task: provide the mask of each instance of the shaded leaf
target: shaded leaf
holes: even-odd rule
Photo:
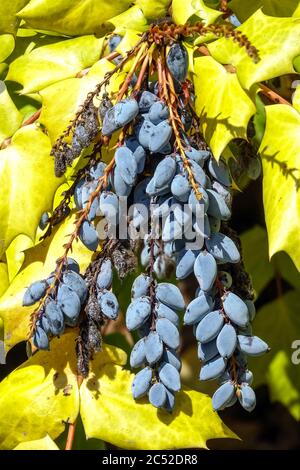
[[[55,262],[63,253],[63,244],[66,243],[67,237],[74,229],[73,222],[75,221],[73,216],[60,225],[58,229],[54,230],[51,236],[36,246],[25,251],[25,260],[21,270],[0,299],[0,317],[4,320],[5,332],[5,346],[7,351],[19,342],[25,340],[29,331],[29,319],[34,307],[22,307],[22,300],[25,289],[34,281],[45,278],[50,275],[55,267]],[[80,242],[75,242],[72,256],[80,263],[81,271],[85,270],[91,259],[91,252]]]
[[[300,420],[300,383],[299,364],[293,364],[292,359],[292,355],[294,351],[292,347],[294,341],[300,339],[300,318],[297,306],[299,303],[299,292],[291,291],[280,298],[263,306],[259,311],[254,322],[255,334],[263,338],[271,347],[271,351],[257,360],[250,360],[250,367],[255,371],[255,386],[265,383],[269,385],[272,400],[279,400],[288,407],[294,418]]]
[[[300,289],[299,274],[295,266],[288,255],[284,252],[276,253],[270,262],[268,255],[268,243],[266,230],[260,226],[257,225],[247,231],[242,233],[241,238],[243,253],[243,259],[247,272],[250,274],[254,288],[258,297],[273,278],[280,276],[288,282],[294,287]]]
[[[187,0],[183,2],[182,0],[173,0],[172,5],[172,17],[175,23],[180,24],[185,24],[193,16],[197,17],[198,22],[201,18],[205,24],[209,24],[213,23],[216,19],[222,15],[222,11],[215,10],[206,6],[203,0]]]
[[[235,138],[247,138],[247,125],[250,118],[255,112],[255,107],[252,101],[241,87],[236,75],[226,71],[226,69],[211,57],[197,57],[194,62],[194,80],[196,100],[196,111],[200,119],[200,125],[206,141],[211,147],[215,157],[219,158],[222,152],[230,141]]]
[[[282,250],[287,252],[295,263],[296,267],[300,270],[300,255],[299,234],[300,212],[300,192],[299,188],[300,178],[300,145],[299,141],[300,123],[300,115],[296,110],[287,105],[274,105],[266,107],[266,130],[259,151],[262,157],[263,169],[263,195],[265,215],[269,241],[269,257]]]
[[[15,81],[19,83],[23,86],[22,93],[29,93],[36,92],[58,81],[74,76],[84,69],[94,64],[99,58],[101,54],[104,38],[99,38],[89,35],[57,42],[56,43],[35,48],[29,53],[19,56],[15,61],[11,63],[7,77],[7,80]]]
[[[272,265],[269,261],[268,252],[268,243],[266,230],[257,225],[256,226],[242,234],[241,239],[243,251],[243,259],[247,271],[250,274],[257,297],[274,277],[274,270]]]
[[[7,90],[6,86],[4,82],[0,80],[0,144],[5,139],[13,135],[15,131],[19,128],[22,122],[23,118],[22,114],[18,111]]]
[[[96,437],[119,447],[127,449],[157,449],[190,448],[196,447],[206,448],[206,440],[213,438],[236,437],[222,422],[217,414],[212,411],[211,400],[208,396],[195,391],[184,389],[176,395],[177,403],[175,410],[172,414],[154,408],[144,399],[138,403],[132,398],[131,385],[133,374],[117,365],[100,367],[97,360],[102,356],[98,355],[92,365],[91,376],[83,382],[80,390],[81,404],[81,414],[87,437]]]
[[[55,177],[53,167],[53,159],[50,155],[51,146],[49,138],[33,124],[20,129],[14,134],[11,144],[6,148],[0,151],[0,185],[2,189],[2,196],[0,202],[0,237],[1,241],[0,252],[3,253],[17,235],[22,234],[34,239],[36,229],[42,213],[52,207],[52,201],[54,193],[62,180]]]
[[[105,34],[108,30],[105,22],[128,8],[131,4],[131,0],[117,0],[113,2],[109,2],[105,0],[87,0],[83,2],[80,0],[53,0],[50,2],[47,0],[30,0],[26,7],[18,13],[18,17],[24,19],[28,25],[33,28],[58,32],[62,34],[71,35],[95,34],[100,35]]]
[[[284,2],[281,0],[251,0],[251,2],[244,2],[240,0],[233,0],[229,2],[229,8],[234,12],[241,22],[243,22],[249,17],[257,10],[262,7],[264,14],[272,16],[287,17],[291,16],[295,10],[300,1],[296,0],[285,0]]]
[[[46,435],[44,438],[36,440],[31,441],[23,442],[17,445],[14,449],[15,450],[59,450],[59,449],[55,443],[49,436],[50,435]]]
[[[213,57],[219,62],[225,64],[233,64],[237,69],[237,74],[240,82],[243,87],[249,89],[254,83],[262,81],[282,75],[294,72],[293,60],[300,52],[300,18],[278,18],[265,15],[260,10],[255,13],[241,26],[237,29],[244,33],[250,41],[259,51],[260,61],[255,64],[248,56],[244,48],[231,40],[222,38],[208,45],[209,50]]]

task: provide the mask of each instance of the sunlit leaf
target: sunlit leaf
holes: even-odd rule
[[[167,13],[168,8],[170,5],[170,0],[135,0],[135,4],[141,8],[145,17],[149,20],[153,20],[157,18],[165,17]]]
[[[12,136],[16,130],[20,127],[23,118],[22,114],[18,111],[7,90],[5,83],[2,81],[0,81],[0,143],[6,138]]]
[[[142,10],[137,6],[133,6],[126,11],[110,19],[108,22],[115,26],[114,33],[121,34],[128,30],[128,25],[130,25],[130,30],[143,32],[147,27],[147,20],[144,15]]]
[[[4,292],[5,292],[9,285],[9,280],[7,263],[3,261],[0,261],[0,296],[2,296]]]
[[[12,80],[19,83],[23,86],[22,93],[30,93],[38,91],[57,81],[76,76],[76,74],[95,63],[100,57],[104,38],[98,39],[91,35],[58,42],[53,44],[35,48],[29,53],[21,56],[11,63],[7,77],[8,80]]]
[[[274,301],[267,304],[260,309],[257,315],[254,323],[255,333],[267,341],[272,350],[258,360],[255,358],[250,361],[250,368],[253,368],[255,372],[255,385],[257,386],[263,383],[268,383],[270,390],[272,399],[281,401],[284,405],[288,407],[294,418],[300,420],[300,382],[299,365],[292,361],[292,356],[295,351],[293,345],[294,341],[300,339],[300,318],[297,306],[299,303],[299,292],[291,291]]]
[[[14,449],[15,450],[59,450],[59,449],[53,440],[47,435],[44,438],[36,440],[23,442],[17,445]]]
[[[79,411],[79,396],[76,377],[76,363],[74,351],[75,343],[75,337],[73,333],[64,335],[63,340],[55,338],[51,344],[51,352],[45,351],[40,351],[13,372],[0,383],[0,449],[12,449],[22,442],[43,439],[47,434],[53,439],[63,432],[66,423],[75,421]]]
[[[4,61],[12,52],[14,48],[15,45],[15,41],[13,35],[9,34],[4,34],[0,35],[0,63]]]
[[[270,257],[277,252],[283,250],[289,254],[296,266],[300,271],[300,255],[299,234],[300,212],[300,192],[299,188],[300,176],[300,144],[299,140],[300,124],[300,114],[289,105],[273,105],[266,107],[266,130],[259,151],[262,157],[263,169],[263,194],[265,215],[269,241],[269,251]]]
[[[29,319],[34,307],[22,307],[22,301],[25,289],[31,282],[48,277],[55,267],[56,260],[62,255],[64,250],[63,245],[66,243],[67,237],[74,229],[74,217],[67,220],[58,227],[49,238],[32,248],[25,251],[25,260],[21,270],[0,299],[0,317],[4,319],[5,331],[6,350],[8,350],[17,343],[27,338],[29,328]],[[72,256],[80,263],[81,269],[84,272],[91,259],[91,252],[80,242],[75,242]]]
[[[63,132],[77,111],[80,105],[84,102],[86,97],[89,92],[94,90],[95,86],[103,79],[106,72],[113,70],[115,65],[104,59],[95,63],[87,75],[81,78],[75,78],[67,79],[52,85],[41,91],[43,106],[40,121],[47,128],[51,140],[55,141],[59,135]],[[116,80],[115,76],[112,81],[112,89],[118,90],[119,85],[122,81],[122,74],[120,74]],[[107,90],[111,89],[109,86]]]
[[[14,239],[6,251],[6,257],[10,284],[16,275],[20,269],[24,261],[25,257],[24,251],[32,246],[33,246],[33,242],[30,238],[26,236],[21,234],[14,238]]]
[[[255,112],[255,106],[249,97],[241,87],[237,78],[236,74],[230,73],[220,64],[211,57],[196,57],[194,63],[194,80],[196,100],[196,110],[200,120],[200,123],[205,139],[212,149],[214,155],[217,159],[230,141],[235,138],[246,138],[248,121]]]
[[[187,0],[183,2],[182,0],[173,0],[172,5],[172,17],[175,23],[180,24],[185,24],[189,19],[195,15],[199,20],[203,20],[204,24],[209,24],[214,22],[223,12],[212,9],[206,6],[203,0]]]
[[[51,3],[47,0],[30,0],[26,7],[18,13],[18,17],[24,19],[29,26],[39,29],[53,31],[68,35],[79,35],[96,33],[101,36],[108,30],[104,22],[128,9],[131,3],[131,0],[117,0],[113,2],[109,2],[105,0],[87,0],[83,2],[80,0],[51,0]]]
[[[185,389],[177,394],[177,406],[172,414],[162,411],[158,411],[144,399],[137,404],[132,397],[131,386],[133,375],[128,370],[124,370],[119,366],[113,366],[109,365],[101,367],[98,362],[99,354],[92,364],[91,376],[82,385],[80,390],[81,404],[81,414],[87,437],[96,437],[119,447],[127,449],[164,449],[197,447],[206,448],[206,441],[213,438],[234,437],[236,436],[224,425],[217,414],[212,411],[211,400],[208,396],[195,391]]]
[[[243,87],[249,89],[252,84],[278,76],[294,72],[293,61],[294,57],[300,54],[300,18],[278,18],[265,15],[260,9],[254,14],[239,28],[259,51],[260,61],[255,64],[249,57],[245,49],[230,39],[220,39],[208,45],[209,51],[216,60],[224,64],[233,64],[237,69],[237,75]]]
[[[14,34],[17,30],[20,21],[15,14],[24,7],[29,0],[1,0],[0,7],[0,33],[10,33]]]
[[[288,17],[292,15],[296,8],[299,3],[299,0],[251,0],[251,2],[247,2],[239,0],[233,0],[229,2],[229,7],[237,16],[242,23],[249,17],[257,10],[261,7],[264,14],[272,16],[284,17]]]
[[[49,138],[39,129],[32,125],[21,128],[14,134],[11,145],[0,151],[0,185],[2,189],[2,196],[0,202],[0,235],[1,243],[0,252],[3,253],[17,235],[23,234],[33,239],[42,212],[51,208],[54,193],[62,180],[54,176],[53,159],[50,155],[51,146]]]

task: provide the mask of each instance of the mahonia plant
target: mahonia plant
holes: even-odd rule
[[[218,380],[219,385],[212,399],[214,411],[233,405],[237,400],[248,411],[254,410],[256,399],[251,385],[253,377],[247,365],[247,356],[258,356],[268,351],[268,345],[252,333],[251,323],[255,315],[252,287],[241,260],[239,241],[228,225],[231,215],[231,176],[225,159],[216,160],[200,132],[195,110],[193,85],[187,78],[189,59],[183,40],[210,33],[236,41],[256,64],[260,54],[245,36],[228,24],[206,26],[202,23],[177,25],[166,19],[163,23],[151,25],[138,42],[123,58],[113,51],[122,38],[113,34],[107,41],[116,65],[87,97],[71,124],[53,146],[52,153],[55,159],[55,175],[60,177],[83,150],[95,142],[94,152],[83,169],[75,176],[74,195],[77,212],[76,225],[54,270],[47,279],[35,282],[25,292],[23,304],[27,306],[39,302],[31,317],[31,333],[34,346],[40,349],[48,349],[50,336],[60,336],[65,329],[79,324],[80,332],[77,342],[78,373],[86,378],[89,370],[89,361],[101,348],[101,328],[107,320],[116,320],[119,309],[118,300],[112,290],[113,266],[121,278],[136,266],[131,260],[140,250],[136,235],[143,241],[141,261],[145,271],[136,278],[132,287],[132,300],[126,312],[126,325],[129,331],[137,331],[140,338],[131,352],[130,365],[140,369],[132,383],[133,398],[138,399],[146,395],[153,406],[173,411],[176,393],[181,389],[180,373],[181,362],[177,352],[180,343],[178,311],[185,310],[184,323],[193,326],[198,345],[198,356],[201,363],[200,380]],[[186,306],[178,286],[160,280],[168,277],[168,265],[176,265],[176,278],[182,280],[193,274],[199,283],[194,299]],[[82,276],[75,260],[68,256],[77,237],[92,252],[102,243],[101,252]],[[114,75],[128,64],[129,69],[118,92],[109,94],[106,89]],[[117,138],[114,156],[107,165],[101,159],[101,150],[109,145],[115,134]],[[124,219],[121,215],[122,199],[135,205],[125,221],[127,226],[124,234]],[[97,223],[101,217],[105,219],[107,237],[102,241]],[[52,222],[44,213],[40,223],[43,228]],[[100,102],[99,107],[95,103],[96,97]],[[147,210],[146,216],[140,206]]]

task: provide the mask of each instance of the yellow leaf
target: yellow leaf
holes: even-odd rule
[[[262,157],[263,169],[263,195],[265,215],[269,241],[269,253],[270,257],[280,250],[286,251],[294,262],[298,270],[300,270],[300,252],[299,235],[300,213],[300,143],[299,139],[300,125],[300,114],[289,105],[274,105],[266,107],[266,127],[259,151]]]
[[[133,6],[124,12],[110,19],[108,23],[112,24],[115,28],[113,33],[121,34],[127,31],[130,25],[130,30],[138,31],[142,32],[147,29],[147,20],[144,15],[142,10],[137,6]]]
[[[59,450],[58,446],[55,443],[49,436],[50,435],[46,435],[45,437],[40,439],[31,441],[23,442],[17,445],[14,449],[15,450]]]
[[[4,320],[5,336],[5,346],[7,351],[19,342],[25,340],[28,334],[29,328],[29,317],[35,307],[22,307],[22,301],[25,289],[34,281],[48,277],[55,267],[55,262],[63,253],[63,244],[66,243],[67,237],[74,229],[74,215],[60,225],[58,229],[54,230],[51,236],[36,246],[25,251],[25,260],[22,269],[14,279],[5,293],[0,299],[0,317]],[[89,263],[92,255],[90,251],[80,242],[75,242],[72,256],[80,263],[81,271],[85,270]]]
[[[3,261],[0,261],[0,296],[2,296],[7,289],[9,285],[9,280],[7,263]]]
[[[0,200],[0,256],[6,249],[17,235],[22,234],[26,235],[33,240],[42,213],[52,207],[52,200],[56,189],[63,180],[54,176],[53,159],[50,155],[51,146],[49,139],[42,130],[33,125],[20,128],[13,136],[11,145],[0,151],[0,186],[2,190],[2,196]]]
[[[7,90],[6,86],[4,82],[0,80],[0,144],[5,139],[12,136],[16,130],[20,127],[23,117],[21,113],[18,110],[11,98]]]
[[[99,58],[101,54],[104,38],[99,38],[89,35],[57,42],[57,43],[35,48],[30,52],[20,56],[10,64],[7,80],[15,81],[19,83],[23,86],[22,93],[26,94],[36,92],[58,81],[68,78],[73,77],[82,70],[94,64]]]
[[[255,105],[240,85],[236,75],[231,73],[227,72],[225,68],[211,57],[197,57],[194,61],[194,80],[196,100],[195,104],[197,114],[200,120],[200,125],[205,139],[212,149],[215,158],[219,158],[222,152],[230,141],[235,138],[247,138],[247,127],[249,119],[256,111]]]
[[[194,15],[198,18],[198,22],[201,18],[204,24],[210,24],[214,22],[218,17],[222,15],[222,12],[213,9],[206,6],[203,0],[184,0],[186,1],[178,0],[173,0],[172,5],[172,17],[175,23],[180,24],[185,24]]]
[[[167,11],[170,5],[170,0],[136,0],[135,3],[137,5],[142,9],[143,13],[148,20],[153,20],[158,18],[165,17],[167,13]]]
[[[49,436],[47,441],[56,439],[64,430],[67,423],[74,423],[79,413],[80,404],[77,380],[77,364],[75,350],[75,342],[78,335],[78,329],[70,329],[60,338],[54,338],[51,342],[51,351],[39,351],[32,357],[14,371],[0,383],[0,449],[12,449],[19,445],[19,448],[34,448],[32,441],[41,440],[41,444],[45,437]],[[104,344],[102,352],[97,355],[97,362],[98,366],[105,369],[112,377],[114,370],[114,364],[122,365],[126,364],[126,353],[115,347]],[[117,428],[119,420],[112,427]]]
[[[95,437],[125,449],[163,449],[186,448],[206,448],[206,440],[214,438],[236,437],[222,422],[218,415],[212,411],[211,400],[208,396],[195,391],[184,389],[176,395],[176,408],[172,414],[154,408],[144,399],[138,403],[132,398],[131,389],[133,374],[117,365],[100,367],[98,360],[102,355],[98,355],[93,362],[90,377],[84,381],[80,389],[81,405],[81,414],[87,438]]]
[[[292,16],[293,13],[299,2],[299,0],[251,0],[251,2],[247,2],[239,0],[233,0],[229,2],[229,7],[237,16],[242,23],[257,10],[262,7],[262,11],[266,14],[271,16],[286,17]]]
[[[117,0],[113,1],[101,0],[50,0],[31,0],[22,10],[18,12],[18,17],[24,19],[29,26],[41,30],[47,30],[69,35],[76,35],[91,34],[95,33],[99,36],[104,34],[108,30],[105,24],[109,19],[126,10],[131,5],[131,0]]]
[[[40,117],[40,121],[47,129],[52,142],[53,142],[60,136],[74,116],[80,106],[85,100],[88,93],[93,90],[98,83],[102,81],[106,73],[114,69],[115,65],[105,59],[103,59],[95,63],[87,75],[81,78],[72,78],[61,81],[49,86],[40,92],[43,102],[42,112]],[[122,73],[112,80],[112,86],[107,87],[108,92],[114,90],[116,91],[123,79]]]
[[[244,88],[248,89],[255,83],[290,73],[294,73],[293,58],[300,54],[300,18],[278,18],[265,15],[259,10],[237,29],[244,33],[250,41],[259,51],[260,61],[255,64],[249,57],[244,47],[241,47],[231,39],[222,38],[208,45],[209,50],[213,57],[219,62],[225,64],[233,64],[237,69],[237,73],[240,83]]]
[[[29,0],[1,0],[0,7],[0,33],[10,33],[15,34],[17,30],[20,21],[16,15],[18,11],[24,7]]]
[[[42,439],[47,434],[53,439],[57,438],[64,430],[66,423],[75,421],[79,411],[79,396],[76,375],[76,363],[74,351],[75,343],[75,336],[73,332],[63,336],[63,341],[57,338],[53,339],[51,344],[52,352],[40,351],[13,372],[0,383],[0,449],[12,449],[21,442],[37,440]]]
[[[0,35],[0,63],[4,61],[12,52],[14,50],[15,42],[13,35],[9,34],[2,34],[4,35]]]
[[[14,278],[17,274],[21,267],[24,261],[25,257],[24,250],[25,250],[33,246],[33,242],[30,238],[26,236],[21,234],[16,237],[9,246],[6,251],[6,255],[7,265],[10,284]]]

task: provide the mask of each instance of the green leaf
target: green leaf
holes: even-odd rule
[[[225,68],[211,57],[196,57],[194,63],[194,80],[196,100],[196,111],[200,120],[200,125],[206,141],[210,146],[215,157],[219,158],[222,152],[230,141],[235,138],[247,138],[247,125],[250,118],[255,112],[255,107],[252,101],[240,85],[236,75],[231,73],[227,72]]]
[[[56,338],[51,342],[52,352],[40,351],[13,372],[0,383],[0,449],[12,449],[21,442],[43,439],[47,434],[53,439],[63,432],[66,422],[74,423],[79,411],[79,396],[76,375],[76,363],[74,351],[75,343],[75,334],[65,334],[62,341]]]
[[[6,79],[18,82],[23,86],[22,93],[26,94],[36,92],[54,83],[67,78],[76,76],[79,72],[95,63],[99,58],[101,54],[104,38],[98,39],[91,35],[57,42],[57,43],[36,48],[27,54],[22,55],[12,62]]]
[[[257,297],[260,295],[274,277],[280,277],[286,280],[291,286],[299,289],[299,274],[295,266],[288,255],[283,252],[278,253],[272,257],[271,261],[269,260],[268,251],[268,243],[266,230],[260,226],[257,225],[247,231],[242,233],[241,238],[243,253],[243,259],[247,272],[250,274]]]
[[[14,50],[15,44],[15,40],[12,34],[4,34],[0,36],[0,63],[4,61],[12,52]]]
[[[243,32],[254,46],[258,49],[260,57],[260,61],[256,64],[250,59],[243,47],[241,47],[231,39],[222,38],[208,45],[208,48],[213,57],[219,62],[225,64],[232,64],[236,67],[239,80],[241,84],[244,88],[248,89],[255,83],[289,73],[294,73],[293,60],[300,52],[300,18],[277,18],[264,15],[260,9],[255,13],[241,26],[237,29]]]
[[[257,93],[255,98],[256,108],[256,112],[253,119],[253,123],[255,131],[255,135],[253,136],[253,140],[256,146],[258,147],[261,143],[261,141],[263,137],[265,129],[266,117],[265,110],[265,106],[262,100],[258,94]]]
[[[28,25],[39,30],[48,30],[67,35],[78,35],[91,34],[95,33],[100,36],[106,33],[109,29],[105,23],[111,18],[125,11],[131,4],[131,0],[118,0],[109,2],[106,0],[86,0],[83,2],[80,0],[51,0],[51,3],[47,0],[30,0],[26,7],[19,11],[18,17],[24,19]]]
[[[282,250],[287,252],[294,262],[298,270],[300,270],[300,247],[299,242],[300,204],[300,193],[299,186],[300,176],[299,172],[300,166],[300,144],[299,140],[300,124],[300,114],[289,105],[273,105],[266,107],[266,130],[259,151],[262,158],[263,168],[263,195],[265,215],[269,241],[269,257]]]
[[[47,129],[52,142],[56,140],[59,135],[63,132],[73,118],[80,105],[82,105],[88,93],[93,90],[98,83],[101,82],[107,72],[113,70],[115,65],[105,59],[102,59],[93,65],[88,74],[81,78],[73,78],[64,80],[48,87],[41,91],[41,93],[43,103],[42,112],[40,117],[40,121]],[[111,85],[107,87],[108,91],[113,90],[117,91],[119,86],[124,76],[121,72],[118,77],[111,80]]]
[[[258,297],[274,276],[274,270],[272,265],[269,261],[268,252],[268,243],[266,230],[257,225],[256,226],[242,234],[241,239],[243,251],[243,259],[247,271],[251,276],[254,288]]]
[[[35,246],[25,251],[25,259],[22,268],[3,295],[0,299],[0,317],[4,320],[5,338],[5,347],[7,351],[13,347],[17,343],[26,339],[29,331],[29,319],[34,307],[22,307],[22,301],[25,289],[34,281],[48,277],[55,267],[56,260],[62,255],[64,250],[63,245],[66,243],[67,237],[74,229],[74,216],[70,217],[55,230],[54,229],[51,236]],[[79,263],[83,272],[91,261],[91,253],[80,241],[73,245],[73,256]]]
[[[18,111],[7,90],[6,86],[4,82],[0,80],[0,144],[5,139],[13,135],[15,131],[19,128],[22,122],[23,118],[22,114]]]
[[[250,360],[250,370],[253,366],[255,373],[255,386],[265,383],[269,385],[272,401],[276,400],[282,402],[289,410],[296,420],[300,420],[300,383],[299,364],[293,364],[292,359],[294,341],[300,339],[300,318],[297,306],[299,303],[299,292],[291,291],[276,300],[267,304],[259,310],[254,323],[255,334],[267,341],[272,350],[269,353],[257,359]]]
[[[59,450],[59,449],[55,443],[49,436],[48,434],[43,438],[39,439],[20,443],[13,449],[16,450]]]
[[[203,0],[187,0],[183,2],[182,0],[172,0],[172,17],[174,22],[178,24],[184,24],[193,16],[198,17],[198,21],[203,20],[204,24],[209,24],[213,23],[216,19],[222,15],[222,11],[215,10],[206,6]]]
[[[52,207],[53,194],[63,179],[54,177],[53,160],[50,156],[51,147],[49,138],[39,129],[34,125],[20,128],[13,136],[11,145],[0,151],[0,185],[2,189],[2,196],[0,202],[0,237],[1,241],[0,254],[3,253],[17,235],[23,234],[34,240],[36,229],[42,213]]]
[[[251,0],[251,2],[246,2],[239,0],[233,0],[229,2],[229,8],[234,12],[241,22],[243,22],[249,17],[257,10],[262,7],[264,14],[272,16],[287,17],[291,16],[299,3],[299,0]]]
[[[84,381],[80,389],[81,405],[80,411],[87,437],[95,437],[114,444],[115,446],[127,449],[144,449],[207,448],[206,443],[208,439],[230,437],[236,437],[222,422],[218,415],[212,411],[211,400],[208,396],[195,391],[185,389],[175,395],[177,403],[174,412],[170,414],[161,410],[157,410],[144,399],[137,402],[132,398],[131,385],[134,375],[117,365],[108,365],[100,367],[98,361],[102,354],[99,354],[92,363],[90,378]]]
[[[156,20],[154,19],[165,17],[167,14],[168,8],[170,4],[170,0],[136,0],[134,3],[141,8],[145,17],[149,20]]]
[[[137,6],[133,6],[126,11],[110,19],[109,21],[114,27],[114,33],[119,34],[125,33],[128,29],[128,25],[130,25],[130,30],[144,32],[147,28],[147,20],[144,15],[142,10]]]
[[[8,33],[15,34],[18,28],[20,20],[16,17],[17,12],[23,8],[29,0],[1,0],[0,7],[0,33]]]

